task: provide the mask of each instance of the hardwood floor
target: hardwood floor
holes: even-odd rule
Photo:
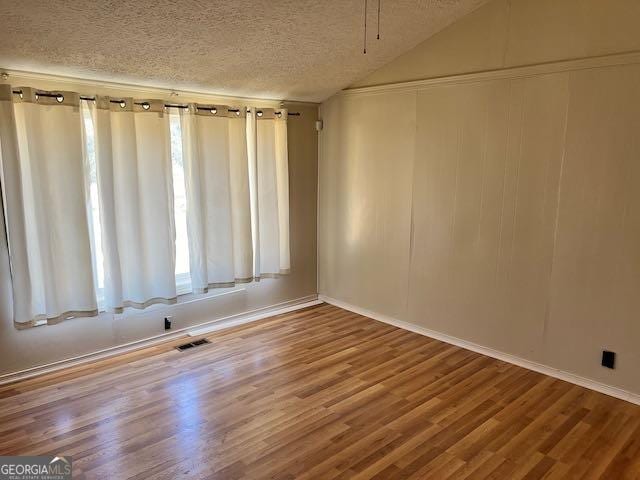
[[[212,334],[211,343],[181,353],[173,348],[180,340],[108,360],[0,387],[0,455],[52,454],[73,455],[74,478],[143,479],[215,478],[220,479],[490,479],[640,479],[640,407],[327,305],[322,305]]]

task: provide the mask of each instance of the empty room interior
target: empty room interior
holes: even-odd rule
[[[153,479],[291,480],[386,479],[640,479],[640,0],[266,0],[175,1],[1,0],[0,13],[0,480]]]

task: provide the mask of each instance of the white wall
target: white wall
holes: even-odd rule
[[[319,293],[377,313],[640,394],[640,321],[640,135],[640,55],[621,57],[436,80],[403,86],[346,91],[326,101],[320,109],[325,126],[320,138]],[[528,43],[533,44],[558,4],[572,4],[593,23],[600,9],[580,10],[584,2],[540,2],[513,0],[511,8],[528,14]],[[492,34],[494,11],[506,3],[498,0],[469,15],[477,21],[454,25],[442,33],[458,51],[478,48],[466,42],[474,31]],[[600,367],[600,352],[605,348],[619,353],[616,370]],[[447,56],[427,41],[420,49],[437,59]],[[525,34],[520,30],[508,33],[511,42]],[[622,1],[612,1],[612,10],[619,11]]]
[[[58,324],[18,330],[13,325],[11,312],[10,281],[4,236],[0,234],[0,375],[69,358],[136,341],[164,333],[163,317],[172,314],[174,330],[313,295],[317,293],[316,248],[317,173],[317,133],[314,128],[318,108],[312,105],[290,104],[290,110],[302,112],[301,117],[291,117],[288,123],[290,192],[290,222],[291,274],[278,279],[265,279],[256,283],[237,286],[240,292],[219,296],[220,291],[212,290],[208,296],[183,296],[175,306],[154,306],[143,311],[130,309],[123,315],[102,314],[98,317],[71,319]],[[167,92],[129,87],[123,90],[97,85],[12,77],[8,81],[15,85],[31,85],[39,88],[76,90],[86,94],[136,95],[142,98],[165,98],[177,101]],[[188,96],[180,95],[180,101],[215,101],[210,97]],[[218,98],[217,103],[235,105],[243,100]],[[265,102],[258,102],[257,106],[278,106]]]

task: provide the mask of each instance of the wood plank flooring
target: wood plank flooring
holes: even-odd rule
[[[0,387],[0,455],[72,454],[75,478],[83,479],[329,479],[640,479],[640,407],[626,402],[375,321],[329,305],[322,305],[212,334],[211,343],[181,353],[172,347],[181,340],[111,359]]]

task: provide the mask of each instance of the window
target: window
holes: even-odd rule
[[[170,118],[171,152],[173,179],[175,223],[176,239],[175,243],[176,253],[176,262],[175,269],[177,294],[180,295],[192,292],[191,284],[189,250],[187,227],[186,196],[184,166],[182,152],[182,136],[179,115],[171,113]]]
[[[104,272],[104,261],[102,245],[102,238],[97,177],[97,168],[95,146],[95,132],[90,110],[84,107],[82,110],[83,118],[83,124],[85,131],[85,144],[87,165],[86,169],[90,210],[89,214],[90,216],[89,223],[91,239],[93,243],[92,256],[98,306],[100,311],[104,311],[105,307],[104,286],[105,277]]]

